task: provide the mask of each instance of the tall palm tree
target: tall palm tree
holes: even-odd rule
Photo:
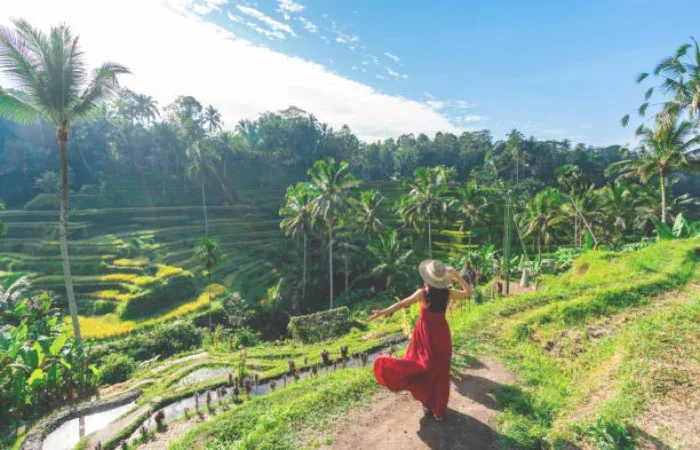
[[[428,237],[429,257],[432,258],[432,221],[434,217],[441,221],[445,217],[448,206],[447,192],[448,187],[444,169],[438,168],[419,167],[414,172],[414,179],[407,182],[410,191],[402,198],[400,203],[399,214],[406,225],[417,227],[423,224],[427,224]]]
[[[207,294],[208,298],[208,318],[209,328],[212,329],[211,308],[211,294],[209,290],[211,285],[211,281],[214,267],[219,263],[222,257],[219,248],[218,242],[208,238],[204,238],[194,247],[194,255],[208,280]]]
[[[201,139],[189,145],[187,152],[187,156],[189,160],[187,168],[187,174],[190,179],[194,180],[200,184],[202,196],[202,201],[205,225],[205,236],[208,237],[208,221],[206,201],[206,184],[208,176],[216,173],[215,162],[220,160],[221,156],[205,140]]]
[[[361,191],[359,197],[355,202],[355,214],[360,233],[367,234],[369,241],[373,240],[374,234],[382,229],[383,224],[379,217],[380,208],[385,199],[379,191],[373,190]]]
[[[664,59],[653,69],[653,75],[661,79],[659,87],[666,95],[670,94],[672,99],[663,101],[655,117],[659,123],[666,122],[674,122],[686,112],[692,119],[700,114],[700,46],[697,40],[691,38],[692,43],[685,43],[680,46],[674,55]],[[649,87],[645,94],[645,99],[638,109],[639,116],[644,116],[650,104],[650,100],[656,87]],[[637,78],[637,82],[640,83],[649,77],[651,73],[641,73]],[[623,127],[627,125],[630,118],[628,113],[622,120]],[[641,134],[644,127],[640,126],[637,133]],[[690,49],[691,55],[687,55]]]
[[[84,55],[79,44],[79,40],[66,25],[52,27],[48,36],[22,19],[13,21],[15,31],[0,27],[0,67],[18,87],[17,96],[0,87],[0,114],[10,119],[27,123],[36,122],[43,118],[55,126],[59,145],[62,180],[62,189],[59,226],[59,242],[67,297],[75,339],[82,352],[82,342],[73,286],[68,252],[67,237],[68,182],[67,147],[71,124],[91,113],[118,91],[118,75],[130,73],[126,67],[112,62],[105,63],[88,75]]]
[[[474,226],[486,221],[487,205],[487,200],[474,181],[467,183],[466,187],[462,186],[457,189],[455,198],[451,203],[456,209],[461,222],[460,231],[468,231],[469,235],[468,245],[471,250],[473,231]]]
[[[307,239],[312,230],[313,208],[313,202],[317,194],[309,183],[298,183],[294,186],[288,187],[285,196],[285,206],[279,210],[279,214],[283,219],[280,224],[286,235],[303,241],[303,268],[302,291],[301,301],[304,301],[305,295],[307,272]],[[296,303],[291,306],[294,312],[298,312],[298,305]]]
[[[613,238],[616,244],[620,243],[624,231],[630,228],[630,225],[633,214],[633,206],[631,196],[631,191],[627,183],[623,181],[614,181],[607,184],[602,190],[602,208],[609,221],[612,221],[613,230],[609,230],[614,234]]]
[[[373,242],[368,245],[367,249],[374,258],[374,266],[370,273],[375,276],[386,276],[386,287],[389,288],[397,277],[401,276],[407,272],[407,264],[413,252],[413,250],[403,250],[396,230],[380,236],[379,242]]]
[[[525,222],[525,235],[536,235],[539,261],[541,261],[543,245],[549,245],[553,237],[553,229],[566,221],[561,208],[562,202],[561,195],[559,191],[553,188],[547,188],[537,193],[533,199],[528,203],[524,218]]]
[[[333,308],[333,232],[335,227],[349,209],[351,190],[360,184],[350,172],[348,162],[342,161],[337,166],[333,158],[326,161],[317,161],[309,172],[312,188],[318,192],[314,201],[313,211],[314,217],[322,219],[325,223],[328,237],[330,292],[330,307]]]
[[[658,175],[661,198],[661,223],[667,223],[666,181],[668,176],[671,172],[689,168],[689,164],[685,154],[700,146],[700,134],[694,134],[697,126],[693,121],[678,121],[659,123],[655,129],[645,128],[641,131],[642,144],[637,153],[638,157],[617,162],[608,167],[608,172],[621,171],[620,179],[635,177],[645,184],[654,177]]]
[[[222,128],[221,115],[217,109],[210,104],[204,111],[203,117],[203,121],[209,132],[212,133]]]
[[[136,114],[143,124],[153,123],[160,114],[157,104],[159,103],[152,98],[153,97],[143,94],[135,94],[134,98]]]

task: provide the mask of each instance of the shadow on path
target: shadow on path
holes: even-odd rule
[[[423,417],[420,421],[420,427],[417,434],[423,443],[431,450],[466,449],[498,449],[498,434],[489,426],[470,416],[449,407],[444,422],[436,423],[432,417]]]

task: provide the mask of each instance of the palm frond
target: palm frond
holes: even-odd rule
[[[98,105],[117,93],[119,86],[117,75],[130,74],[129,69],[122,65],[111,62],[107,62],[93,71],[89,85],[81,95],[72,112],[72,117],[78,118],[83,116]]]
[[[0,87],[0,115],[16,122],[27,124],[36,123],[39,119],[39,113],[28,103],[11,94]]]

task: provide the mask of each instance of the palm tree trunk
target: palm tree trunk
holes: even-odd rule
[[[209,269],[207,277],[208,279],[207,293],[208,303],[208,318],[209,328],[211,331],[212,327],[211,304],[211,294],[210,290],[211,284],[211,269]]]
[[[538,231],[537,241],[538,255],[539,261],[541,264],[542,256],[542,235],[541,231]]]
[[[428,233],[429,253],[429,259],[432,259],[432,248],[431,229],[431,212],[429,212],[428,215]]]
[[[202,185],[202,194],[203,208],[205,224],[205,237],[208,237],[208,221],[206,204],[205,187],[205,183],[203,180]]]
[[[660,170],[659,173],[660,184],[661,194],[661,219],[662,223],[667,223],[666,199],[665,176],[663,170]]]
[[[77,306],[73,289],[73,284],[68,252],[67,237],[67,217],[68,197],[69,193],[68,188],[67,144],[68,138],[68,132],[64,127],[60,127],[57,132],[59,141],[62,183],[62,192],[60,208],[59,231],[59,241],[67,300],[71,317],[74,334],[74,339],[78,346],[78,351],[82,354],[83,349],[81,332],[79,323]]]
[[[302,295],[302,303],[305,299],[306,278],[307,272],[307,236],[304,232],[303,241],[303,272]],[[296,303],[293,307],[295,313],[298,313],[298,306]]]
[[[334,308],[333,307],[333,249],[333,238],[332,233],[333,229],[332,222],[329,226],[329,241],[328,245],[329,249],[329,270],[330,292],[330,309]]]
[[[345,277],[344,294],[347,295],[348,293],[349,271],[348,250],[346,246],[344,257],[345,273]]]

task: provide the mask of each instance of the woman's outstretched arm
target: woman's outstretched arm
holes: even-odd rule
[[[422,298],[422,291],[419,289],[410,296],[398,302],[383,310],[379,311],[375,311],[366,319],[368,322],[376,319],[379,317],[389,315],[400,309],[409,307],[413,304],[419,302]]]
[[[450,290],[450,300],[457,300],[471,297],[472,293],[472,289],[467,283],[462,276],[458,273],[456,269],[449,267],[446,272],[459,283],[462,289],[461,291],[457,290]]]

